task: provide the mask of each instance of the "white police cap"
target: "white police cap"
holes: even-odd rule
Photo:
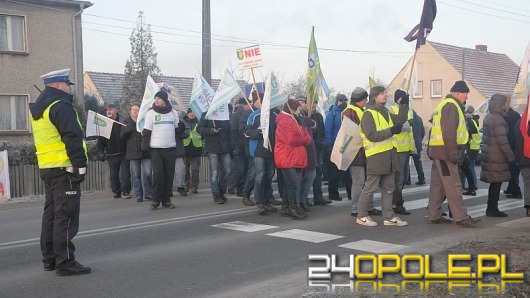
[[[57,82],[65,82],[69,84],[70,85],[74,85],[74,83],[70,80],[69,76],[71,71],[70,67],[66,69],[58,70],[49,72],[49,73],[42,75],[41,76],[45,84]]]

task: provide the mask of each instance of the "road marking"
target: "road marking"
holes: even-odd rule
[[[293,229],[289,230],[283,231],[267,234],[265,235],[276,237],[305,241],[315,243],[319,243],[337,239],[345,237],[343,236],[337,235],[310,231],[297,229]]]
[[[411,248],[408,246],[395,244],[384,242],[369,240],[360,240],[353,242],[347,243],[337,246],[344,248],[355,250],[359,250],[374,253],[393,253],[402,252]]]
[[[530,217],[525,217],[523,218],[522,218],[505,222],[497,224],[497,226],[500,226],[510,228],[530,228]]]
[[[522,207],[523,203],[522,200],[518,199],[504,199],[498,202],[498,207],[500,211],[504,211]],[[482,204],[473,206],[467,208],[467,212],[469,216],[474,217],[478,217],[485,216],[485,212],[487,208],[487,204]]]
[[[211,226],[214,227],[233,230],[245,232],[254,232],[271,229],[278,228],[278,226],[265,225],[239,221],[235,221],[231,222],[224,223],[213,225]]]

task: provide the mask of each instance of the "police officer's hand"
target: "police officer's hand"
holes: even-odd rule
[[[399,134],[401,132],[403,125],[395,125],[391,127],[390,130],[393,135],[395,134]]]
[[[70,172],[70,170],[67,170],[70,178],[70,181],[75,184],[79,184],[83,182],[85,179],[86,171],[86,167],[84,168],[72,168]]]

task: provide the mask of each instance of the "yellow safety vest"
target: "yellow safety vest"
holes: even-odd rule
[[[403,131],[400,133],[395,135],[396,140],[397,144],[397,152],[413,152],[415,151],[415,147],[413,135],[412,127],[409,127],[409,131]],[[397,115],[398,115],[399,111],[399,107],[393,104],[390,108],[391,113]],[[410,108],[408,112],[408,116],[407,120],[412,120],[412,115],[411,110]]]
[[[197,148],[202,148],[203,144],[201,135],[196,131],[198,125],[196,123],[194,128],[190,133],[189,137],[185,139],[184,140],[183,142],[184,146],[189,146],[190,142],[191,142],[194,147]]]
[[[456,107],[458,114],[457,138],[456,139],[457,145],[464,145],[468,143],[469,137],[469,132],[468,132],[464,115],[460,106],[454,99],[450,98],[446,98],[437,105],[439,106],[436,107],[432,121],[431,135],[429,141],[429,146],[444,146],[443,133],[443,129],[441,126],[441,112],[444,106],[449,103],[454,104]]]
[[[479,150],[480,148],[481,143],[482,139],[480,134],[479,131],[478,125],[475,120],[472,119],[471,121],[472,121],[476,129],[477,133],[471,134],[470,145],[470,149],[473,150]]]
[[[52,103],[44,110],[42,118],[35,120],[32,117],[32,126],[38,164],[40,169],[66,167],[72,166],[71,162],[67,154],[66,148],[56,127],[50,120],[49,115],[51,107],[61,100],[57,100]],[[83,138],[83,146],[86,156],[87,150],[85,140]],[[80,127],[82,127],[75,109],[77,120]]]
[[[353,110],[356,114],[359,119],[361,122],[364,111],[363,109],[355,105],[351,104],[347,106],[341,114],[341,120],[345,112],[349,109]]]
[[[363,146],[365,149],[365,153],[367,157],[377,154],[392,150],[394,148],[397,146],[396,141],[394,136],[382,141],[377,142],[373,142],[367,139],[362,128],[362,123],[361,125],[360,134],[363,142]],[[377,131],[381,131],[385,129],[388,129],[394,125],[391,116],[388,120],[384,118],[382,114],[374,110],[368,109],[364,111],[366,112],[371,113],[375,123]]]

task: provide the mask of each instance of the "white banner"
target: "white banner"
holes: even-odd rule
[[[86,132],[86,137],[95,136],[101,136],[110,139],[111,134],[113,125],[115,121],[109,118],[95,112],[89,109],[87,117]]]
[[[179,92],[177,88],[164,82],[160,83],[156,83],[156,84],[160,90],[165,90],[168,94],[168,100],[174,109],[185,113],[188,111],[187,110],[183,105],[181,101],[181,97]]]
[[[359,126],[347,117],[344,117],[336,139],[333,148],[330,159],[332,162],[336,164],[338,169],[343,171],[347,170],[357,154],[362,145],[362,140],[360,136]]]
[[[262,101],[260,119],[260,125],[262,132],[263,140],[263,147],[269,149],[269,126],[270,118],[271,96],[271,90],[272,88],[271,81],[273,77],[272,71],[266,81],[265,88],[265,92]]]
[[[11,198],[10,189],[9,169],[8,156],[7,151],[0,151],[0,200],[4,200],[2,201],[8,200]]]
[[[238,66],[239,70],[244,70],[263,66],[263,62],[259,45],[254,45],[245,48],[241,48],[236,50],[237,57],[239,61]]]
[[[208,111],[206,115],[208,119],[211,119],[210,115],[211,115],[222,106],[228,103],[236,95],[241,93],[241,89],[237,82],[233,77],[230,71],[226,70],[225,74],[218,87],[214,97],[210,103]],[[220,120],[228,120],[229,118],[227,113],[225,119],[217,119]]]
[[[154,102],[154,96],[159,90],[157,85],[150,75],[147,76],[146,86],[140,108],[138,116],[137,127],[137,131],[141,133],[143,130],[145,118],[147,112]]]

